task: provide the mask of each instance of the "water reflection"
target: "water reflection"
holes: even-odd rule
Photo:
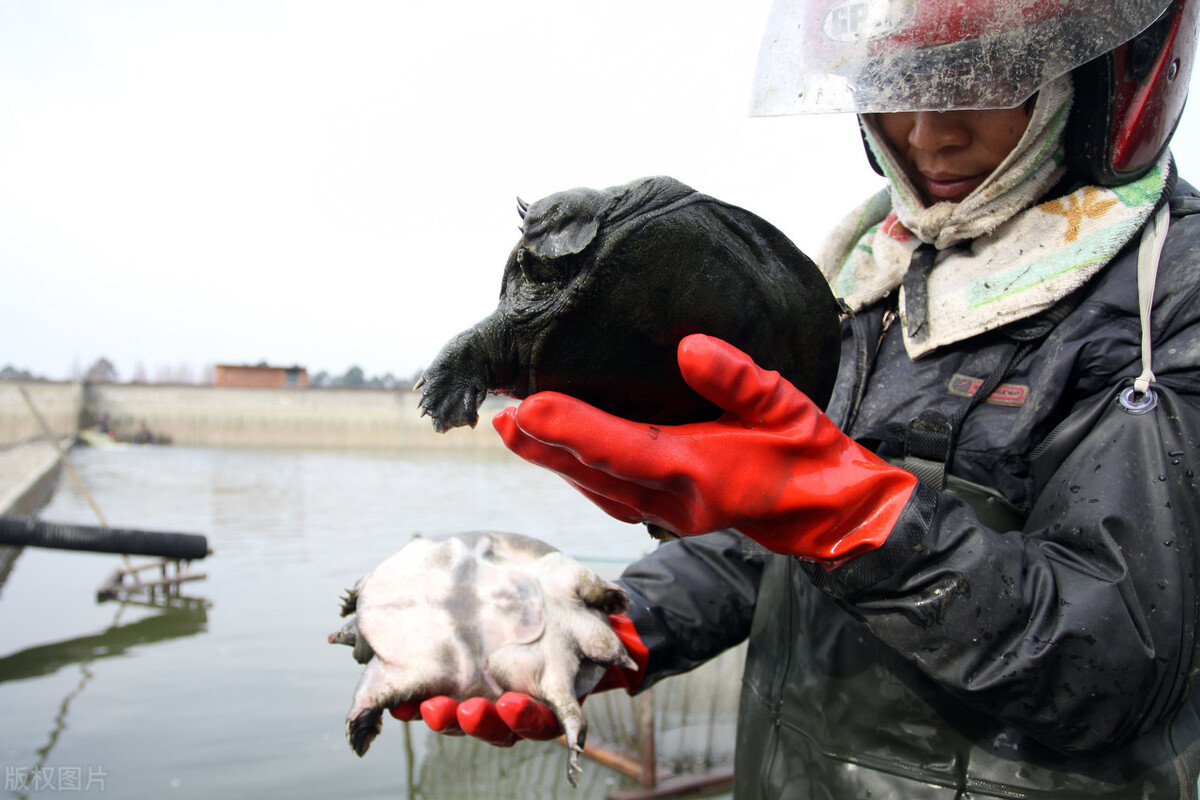
[[[465,798],[487,798],[491,800],[573,800],[578,797],[601,798],[614,789],[628,784],[627,780],[585,758],[580,761],[582,772],[578,788],[572,788],[566,778],[566,751],[563,746],[550,742],[524,742],[498,755],[491,746],[477,740],[442,736],[429,738],[419,772],[415,796],[428,800],[461,800]]]
[[[158,642],[196,635],[205,630],[207,619],[206,601],[194,599],[182,603],[176,597],[174,605],[162,607],[160,613],[123,624],[119,621],[127,604],[121,604],[112,625],[100,632],[51,643],[32,646],[0,658],[0,683],[23,680],[50,674],[74,664],[90,664],[96,660],[124,656],[131,648],[151,645]]]
[[[35,759],[26,772],[18,773],[33,779],[6,781],[6,789],[14,791],[17,797],[26,797],[24,790],[37,786],[39,781],[49,786],[48,767],[55,747],[66,730],[72,706],[96,675],[93,664],[99,660],[123,656],[132,649],[168,640],[197,635],[205,630],[207,618],[207,602],[202,599],[172,595],[161,605],[143,602],[124,602],[117,604],[112,622],[102,632],[30,647],[0,658],[0,683],[28,680],[55,673],[75,665],[79,666],[79,678],[59,703],[43,745],[34,750]],[[121,619],[130,607],[154,609],[157,613],[123,624]]]

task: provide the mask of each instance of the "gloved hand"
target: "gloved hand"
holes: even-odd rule
[[[724,341],[696,333],[681,340],[677,356],[683,377],[693,389],[726,411],[716,421],[670,426],[636,423],[607,414],[577,399],[551,392],[538,393],[496,415],[493,424],[513,453],[558,473],[609,514],[627,522],[651,522],[683,536],[733,527],[773,551],[798,556],[832,567],[884,543],[918,481],[910,472],[893,466],[848,438],[801,392],[775,372],[760,369],[749,356]]]
[[[550,708],[526,694],[515,692],[506,692],[494,702],[484,697],[470,698],[461,702],[447,696],[438,696],[421,701],[408,701],[389,710],[392,716],[405,722],[420,717],[434,731],[448,735],[470,735],[501,747],[509,747],[521,739],[548,740],[562,735],[563,731]],[[648,659],[648,650],[641,641],[628,616],[613,614],[608,617],[614,631],[638,667],[637,672],[614,666],[609,668],[591,693],[622,687],[632,692],[640,685]]]

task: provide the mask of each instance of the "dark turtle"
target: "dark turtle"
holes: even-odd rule
[[[828,402],[839,361],[839,305],[817,267],[777,229],[754,214],[699,193],[670,177],[653,177],[601,191],[582,188],[554,194],[527,207],[520,203],[524,232],[505,268],[498,307],[492,315],[448,342],[422,377],[420,406],[438,431],[478,422],[478,408],[489,391],[520,398],[545,389],[573,395],[611,413],[646,423],[674,424],[715,418],[719,411],[685,385],[676,363],[676,346],[684,335],[700,332],[722,338],[748,353],[763,367],[778,371],[822,407]]]
[[[408,700],[445,695],[461,700],[473,697],[497,698],[505,691],[523,692],[547,703],[563,728],[569,748],[568,779],[576,785],[586,726],[578,698],[592,690],[609,665],[638,669],[608,623],[607,614],[626,611],[628,601],[621,589],[549,545],[531,537],[503,532],[470,532],[442,539],[415,538],[356,583],[343,602],[342,614],[350,619],[327,638],[330,642],[353,646],[355,659],[365,665],[346,723],[349,743],[361,757],[381,730],[382,711]]]

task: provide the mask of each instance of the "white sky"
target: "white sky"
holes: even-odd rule
[[[572,186],[610,187],[644,175],[667,174],[771,220],[811,254],[842,214],[882,184],[865,161],[852,115],[748,119],[749,90],[769,0],[642,0],[431,3],[412,0],[361,2],[2,0],[0,18],[0,362],[61,379],[105,356],[115,363],[122,379],[220,363],[298,364],[339,375],[355,363],[369,373],[407,376],[430,361],[444,342],[494,310],[504,261],[518,236],[515,195],[530,201]],[[1200,182],[1200,112],[1195,101],[1184,115],[1174,146],[1182,173]]]

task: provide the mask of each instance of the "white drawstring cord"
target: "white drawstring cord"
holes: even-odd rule
[[[1152,368],[1151,319],[1157,269],[1170,221],[1169,204],[1164,203],[1152,220],[1143,230],[1139,248],[1138,261],[1138,285],[1141,328],[1141,346],[1142,372],[1135,380],[1133,388],[1136,395],[1143,396],[1149,391],[1150,384],[1155,378]]]

